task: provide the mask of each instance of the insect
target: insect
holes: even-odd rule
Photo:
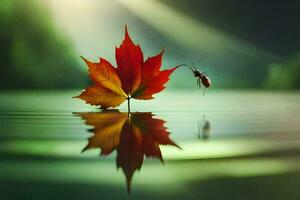
[[[211,86],[211,82],[209,78],[206,74],[206,73],[199,71],[195,66],[195,70],[193,71],[194,75],[197,79],[197,84],[200,88],[201,87],[201,83],[205,88],[209,88]]]
[[[185,66],[189,68],[193,73],[197,80],[197,85],[198,85],[200,89],[202,84],[204,87],[203,94],[204,96],[204,93],[205,89],[211,87],[211,82],[207,74],[204,72],[199,71],[194,64],[193,62],[192,64],[193,68],[188,65],[184,64],[180,65],[181,66]]]

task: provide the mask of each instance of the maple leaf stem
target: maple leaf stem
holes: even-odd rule
[[[130,113],[130,101],[131,97],[129,97],[127,98],[128,108],[128,113]]]

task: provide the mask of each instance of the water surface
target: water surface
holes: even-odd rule
[[[103,133],[115,133],[117,129],[111,129],[116,123],[116,119],[102,119],[103,112],[71,97],[77,95],[79,91],[17,91],[0,93],[0,183],[1,187],[0,192],[4,199],[23,198],[39,199],[64,198],[82,199],[83,198],[164,199],[168,198],[179,199],[300,199],[300,192],[300,96],[300,92],[234,91],[208,91],[204,97],[199,90],[166,90],[151,101],[132,101],[131,109],[133,113],[139,112],[144,121],[138,120],[139,133],[136,138],[147,136],[149,127],[159,127],[155,133],[162,131],[169,132],[168,142],[152,137],[145,139],[120,139],[119,143],[113,144],[111,138],[103,140],[113,148],[111,152],[100,155],[103,139],[98,139],[98,143],[82,153],[83,149],[89,144],[89,138],[95,136],[95,125],[88,123],[88,119],[81,116],[85,113],[92,113],[86,116],[96,124],[108,124],[109,129]],[[131,182],[131,194],[127,193],[124,168],[117,163],[121,151],[129,169],[134,169]],[[142,153],[134,157],[132,151],[135,141],[145,141],[137,149],[143,149]],[[125,102],[118,111],[110,111],[126,117],[127,106]],[[150,156],[149,160],[143,156]]]

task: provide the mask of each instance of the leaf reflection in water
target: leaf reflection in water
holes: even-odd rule
[[[117,151],[117,159],[116,157],[117,168],[121,167],[126,177],[127,191],[130,192],[131,180],[135,171],[140,170],[145,156],[148,158],[157,158],[163,162],[163,158],[160,149],[159,145],[172,145],[181,148],[169,138],[169,133],[164,125],[165,121],[160,119],[153,118],[154,115],[150,112],[122,113],[124,112],[114,111],[96,112],[78,113],[74,113],[83,119],[87,125],[94,126],[90,131],[95,135],[91,136],[87,145],[83,150],[83,151],[94,148],[100,148],[102,157],[108,155],[115,150]]]

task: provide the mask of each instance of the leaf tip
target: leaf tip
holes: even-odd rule
[[[81,59],[86,60],[83,56],[80,56]]]
[[[125,26],[125,38],[128,37],[130,38],[128,31],[128,28],[126,23]]]
[[[130,43],[134,44],[129,34],[128,29],[126,24],[125,26],[125,36],[124,40],[127,41],[131,42]]]
[[[80,98],[80,95],[76,95],[78,96],[74,96],[71,98]]]
[[[87,64],[92,63],[85,58],[86,57],[81,56],[80,56],[82,60],[83,58],[83,61]]]

